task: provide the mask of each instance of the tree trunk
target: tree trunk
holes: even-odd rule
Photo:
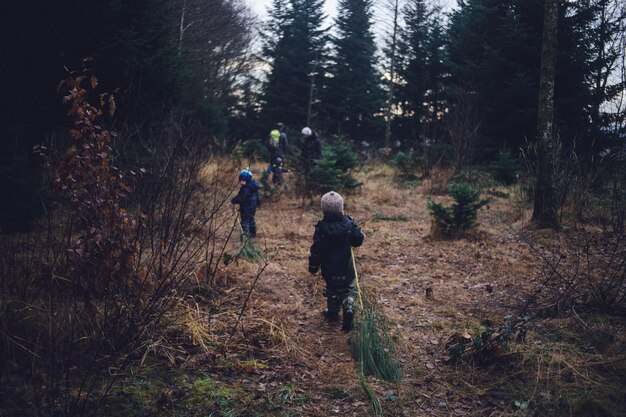
[[[390,61],[389,80],[387,101],[385,111],[385,119],[386,123],[385,127],[384,144],[386,148],[390,147],[391,130],[392,120],[392,109],[394,97],[396,56],[397,52],[397,39],[399,12],[398,0],[394,0],[393,5],[392,28],[390,50]]]
[[[555,144],[553,131],[555,61],[557,37],[558,0],[545,0],[545,9],[539,95],[537,163],[537,182],[535,190],[534,207],[532,221],[537,227],[559,229],[560,227],[556,207],[556,191],[554,182],[555,162]]]

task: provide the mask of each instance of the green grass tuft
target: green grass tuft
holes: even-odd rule
[[[250,238],[244,236],[242,246],[236,256],[237,258],[241,258],[252,261],[261,261],[266,259],[265,255],[254,243]]]
[[[352,335],[351,345],[353,354],[358,361],[362,364],[364,375],[372,375],[378,378],[391,382],[396,382],[400,380],[401,374],[401,367],[395,357],[395,350],[390,336],[387,331],[387,319],[378,308],[375,304],[369,302],[363,297],[363,307],[358,316],[355,330]]]

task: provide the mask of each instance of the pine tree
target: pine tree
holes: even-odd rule
[[[459,9],[453,13],[449,30],[451,73],[452,77],[450,90],[463,89],[473,94],[482,113],[482,122],[480,132],[482,158],[490,158],[501,148],[523,146],[526,138],[537,137],[537,96],[539,88],[539,69],[544,10],[544,0],[464,0],[459,3]],[[600,145],[610,123],[621,116],[602,112],[603,105],[617,95],[625,87],[618,81],[611,83],[611,75],[623,52],[624,9],[618,0],[584,0],[576,2],[559,0],[558,31],[559,49],[555,57],[555,84],[554,113],[555,131],[567,149],[576,146],[576,152],[591,155],[592,144]]]
[[[575,92],[574,99],[562,104],[568,106],[557,114],[566,136],[578,138],[577,151],[588,154],[607,147],[615,136],[611,128],[614,123],[624,119],[624,113],[606,111],[604,105],[619,95],[626,86],[624,80],[613,77],[625,53],[626,5],[618,0],[584,0],[562,6],[568,8],[563,19],[566,23],[559,25],[559,31],[564,34],[559,37],[559,42],[571,51],[566,54],[560,54],[560,66],[569,66],[562,71],[563,75],[557,79],[557,94],[564,90],[570,93]],[[577,62],[576,71],[571,71],[570,61],[574,58]],[[568,117],[568,113],[573,114],[576,118]]]
[[[268,123],[275,124],[277,115],[284,109],[289,106],[286,87],[286,78],[290,70],[288,59],[288,45],[291,34],[292,11],[290,2],[286,0],[273,0],[272,5],[268,10],[269,19],[266,23],[262,36],[264,44],[262,53],[264,59],[272,68],[267,77],[263,90],[263,101],[262,118],[268,119]]]
[[[429,38],[428,17],[429,13],[424,0],[412,0],[406,4],[403,13],[405,27],[401,35],[401,53],[404,58],[403,64],[399,71],[403,84],[399,89],[398,97],[404,118],[408,120],[408,135],[415,140],[423,133],[422,124],[424,115],[426,111],[425,100],[426,92],[430,87],[427,72],[427,45]]]
[[[465,0],[459,2],[459,9],[453,13],[449,30],[451,75],[452,87],[449,91],[453,94],[455,89],[462,90],[475,96],[476,104],[482,115],[480,156],[488,158],[494,156],[498,149],[504,146],[516,146],[522,144],[525,137],[535,137],[536,103],[538,80],[540,34],[535,27],[523,18],[527,16],[520,11],[520,4],[524,9],[533,6],[533,11],[537,10],[538,5],[543,3],[537,0]]]
[[[269,13],[270,17],[266,30],[265,41],[263,53],[265,58],[272,67],[264,87],[262,119],[269,126],[279,121],[294,126],[303,125],[307,120],[311,95],[312,73],[323,73],[320,69],[324,64],[327,54],[326,49],[327,39],[326,30],[323,26],[323,0],[292,0],[288,3],[283,0],[275,0]]]
[[[361,184],[353,175],[353,171],[358,164],[358,158],[351,146],[338,137],[336,141],[333,145],[327,145],[322,148],[322,155],[317,164],[310,172],[306,182],[308,187],[307,194],[316,193],[320,195],[333,190],[340,192],[349,192],[361,186]]]
[[[333,61],[329,69],[331,76],[327,83],[324,96],[328,119],[332,121],[331,129],[361,140],[374,140],[382,136],[382,121],[377,116],[383,106],[383,98],[380,86],[379,75],[375,67],[375,59],[376,47],[371,29],[372,23],[371,0],[340,0],[338,15],[335,23],[337,34],[333,41],[334,52]]]

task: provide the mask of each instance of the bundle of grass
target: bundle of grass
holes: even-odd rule
[[[252,261],[260,261],[265,259],[265,255],[254,243],[248,236],[242,234],[242,245],[240,249],[235,258],[241,258]]]
[[[378,306],[365,298],[359,285],[358,275],[354,259],[354,254],[352,254],[352,261],[355,273],[355,281],[357,292],[359,310],[356,319],[356,325],[351,337],[352,352],[359,364],[359,377],[362,385],[371,403],[375,416],[382,415],[382,407],[380,401],[367,380],[367,375],[372,375],[377,378],[391,382],[398,382],[401,376],[400,366],[395,357],[395,350],[390,336],[387,330],[388,326],[388,320]]]
[[[376,304],[372,303],[360,293],[359,300],[360,309],[351,343],[353,354],[362,366],[365,375],[372,375],[378,378],[391,382],[397,382],[400,378],[401,374],[399,364],[394,357],[395,351],[391,338],[387,330],[388,324],[388,320]]]

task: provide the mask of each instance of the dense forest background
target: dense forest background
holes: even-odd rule
[[[242,0],[27,0],[13,3],[2,15],[0,145],[0,414],[49,416],[108,415],[316,415],[381,413],[381,401],[389,415],[491,415],[621,416],[625,399],[626,229],[626,4],[620,0],[461,0],[451,9],[423,0],[339,0],[335,19],[324,16],[322,0],[273,0],[261,21]],[[367,303],[358,310],[356,330],[363,329],[367,312],[373,328],[391,333],[376,339],[396,372],[393,381],[371,377],[346,337],[311,311],[322,310],[321,281],[303,281],[313,227],[321,215],[316,198],[332,189],[345,195],[346,209],[367,233],[366,247],[351,258],[362,272]],[[259,239],[247,239],[232,201],[240,169],[248,167],[260,183]],[[267,137],[281,122],[289,139],[283,183],[269,183]],[[300,159],[305,125],[321,137],[321,155],[304,175]]]
[[[123,137],[132,138],[122,156],[132,161],[147,153],[173,120],[185,119],[200,131],[207,148],[227,150],[248,139],[264,140],[269,129],[280,120],[298,136],[302,126],[311,125],[328,142],[338,137],[372,149],[393,146],[459,165],[495,161],[499,152],[510,152],[515,156],[536,139],[543,11],[543,1],[463,1],[447,15],[427,1],[389,1],[376,4],[378,36],[375,40],[372,1],[341,1],[335,21],[324,18],[321,0],[273,1],[266,22],[260,22],[241,1],[143,0],[134,2],[101,1],[22,2],[3,15],[4,44],[1,48],[5,70],[1,113],[2,147],[2,193],[13,197],[2,201],[1,224],[4,231],[25,227],[42,208],[46,193],[41,177],[41,161],[30,152],[35,144],[52,144],[63,149],[67,121],[57,88],[60,80],[85,67],[98,77],[100,91],[115,92],[117,107],[116,118],[108,122]],[[561,1],[559,11],[554,124],[565,154],[575,150],[579,158],[588,161],[624,145],[624,6],[614,0],[587,0],[578,2]]]

